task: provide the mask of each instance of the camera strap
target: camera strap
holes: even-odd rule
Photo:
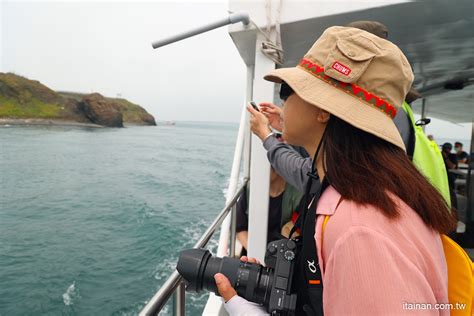
[[[323,286],[322,273],[320,268],[317,247],[314,237],[315,233],[316,215],[316,208],[320,197],[329,184],[326,176],[321,184],[317,186],[317,191],[313,183],[320,180],[315,166],[324,136],[323,136],[316,151],[312,166],[312,171],[308,174],[309,178],[307,183],[305,195],[306,201],[304,209],[299,213],[302,218],[302,260],[300,261],[303,266],[305,285],[307,292],[307,300],[303,308],[307,315],[323,316]]]
[[[316,213],[316,209],[318,201],[324,189],[328,187],[329,183],[324,179],[317,193],[313,197],[310,202],[310,204],[305,211],[306,215],[304,217],[302,235],[303,235],[302,242],[302,250],[304,269],[304,274],[306,281],[306,285],[308,293],[308,298],[311,304],[312,310],[312,315],[323,316],[323,310],[322,300],[323,294],[323,286],[322,275],[320,267],[316,242],[314,237],[315,233]]]

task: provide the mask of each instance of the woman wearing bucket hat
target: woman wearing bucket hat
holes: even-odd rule
[[[395,315],[424,313],[449,316],[449,310],[435,309],[436,304],[448,303],[447,270],[440,234],[450,232],[457,223],[446,210],[448,206],[440,194],[419,172],[407,157],[402,139],[392,121],[413,82],[413,73],[403,53],[392,43],[360,29],[348,27],[332,27],[327,29],[295,67],[274,70],[264,78],[272,82],[288,84],[292,91],[284,106],[284,138],[293,145],[303,146],[313,158],[313,178],[323,179],[323,190],[309,199],[303,229],[304,240],[293,282],[298,296],[296,315],[314,314],[339,315]],[[228,302],[224,305],[231,315],[240,315],[244,311],[255,314],[255,306],[236,295],[226,279],[220,274],[215,276],[221,296]],[[309,243],[314,243],[315,259],[310,261],[311,252],[304,248]],[[319,300],[314,299],[323,288],[321,309],[313,304]],[[416,310],[422,306],[431,306],[431,310]],[[310,183],[307,193],[311,191]]]

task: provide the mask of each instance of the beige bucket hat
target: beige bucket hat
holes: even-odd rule
[[[297,95],[307,102],[327,111],[352,125],[387,141],[405,150],[405,147],[399,132],[394,124],[393,119],[400,108],[412,84],[414,77],[412,70],[405,56],[397,46],[388,41],[368,32],[356,28],[335,26],[327,29],[304,56],[296,67],[276,69],[265,76],[266,80],[278,83],[285,82],[294,90]]]

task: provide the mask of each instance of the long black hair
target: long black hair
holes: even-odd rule
[[[390,218],[394,218],[398,216],[397,206],[393,199],[389,197],[389,192],[395,194],[416,212],[422,219],[426,225],[441,233],[447,233],[455,229],[457,221],[450,211],[448,205],[436,188],[419,172],[402,149],[380,138],[355,127],[335,116],[331,115],[326,128],[322,143],[321,153],[325,159],[323,164],[327,180],[344,198],[362,204],[369,204],[375,206],[385,215]]]

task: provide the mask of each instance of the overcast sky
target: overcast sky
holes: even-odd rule
[[[152,49],[151,42],[227,16],[228,1],[202,2],[161,2],[157,3],[143,2],[35,2],[3,1],[3,29],[2,36],[3,52],[2,71],[10,71],[40,81],[52,89],[83,92],[98,92],[104,95],[114,97],[118,94],[144,107],[159,120],[239,121],[241,103],[245,101],[246,68],[225,27],[158,49]]]
[[[227,16],[228,1],[187,1],[123,2],[101,1],[74,2],[10,1],[0,0],[1,35],[0,48],[0,72],[13,72],[41,82],[55,90],[75,91],[87,93],[96,92],[112,97],[121,96],[141,105],[159,120],[173,120],[238,122],[242,105],[245,100],[246,68],[225,27],[158,49],[152,49],[151,42]],[[439,137],[448,138],[470,139],[470,124],[462,126],[434,120],[426,131]]]

